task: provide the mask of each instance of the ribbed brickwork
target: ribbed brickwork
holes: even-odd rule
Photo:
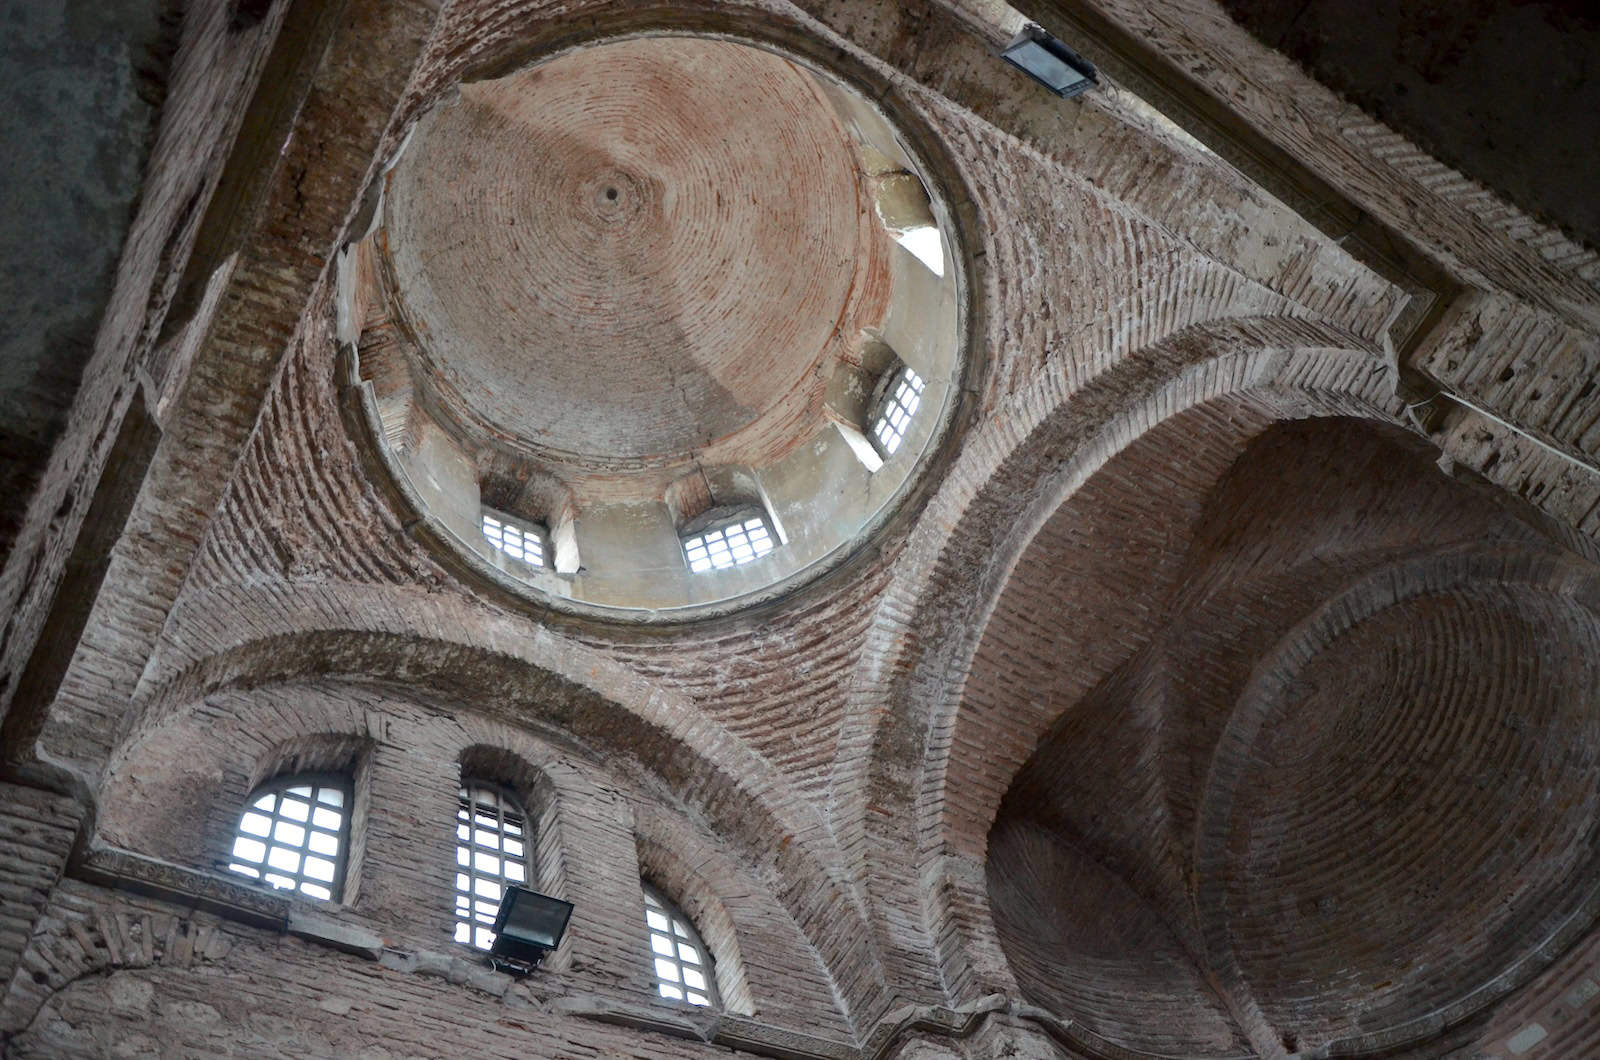
[[[1284,1057],[1303,1048],[1416,1057],[1469,1046],[1497,1058],[1587,1056],[1597,1041],[1594,935],[1600,635],[1592,379],[1600,265],[1335,103],[1253,44],[1209,2],[1099,5],[1272,132],[1471,286],[1408,364],[1386,342],[1405,294],[1113,84],[1065,105],[1006,68],[941,4],[848,2],[672,4],[466,0],[446,5],[353,1],[308,41],[298,93],[240,144],[263,185],[241,198],[187,300],[172,278],[147,321],[119,293],[106,332],[128,345],[173,302],[198,315],[146,365],[146,403],[164,434],[59,688],[44,691],[7,762],[90,803],[7,786],[0,959],[21,960],[0,1007],[6,1055],[531,1055],[612,1060],[736,1055],[823,1058]],[[480,585],[436,554],[381,478],[342,380],[330,264],[409,123],[464,77],[501,77],[557,45],[637,28],[755,33],[871,85],[924,153],[965,237],[975,316],[963,418],[901,510],[848,562],[790,597],[720,619],[644,631],[554,615]],[[537,976],[517,983],[450,944],[455,794],[464,765],[499,767],[540,823],[538,884],[578,903],[570,937]],[[220,870],[243,799],[278,763],[331,740],[355,763],[358,860],[344,906],[309,906],[255,890]],[[729,1013],[688,1012],[655,996],[642,924],[641,874],[670,891],[729,965]],[[200,81],[176,97],[146,226],[187,232],[179,176],[215,181],[239,99]],[[26,659],[52,580],[50,559],[12,581],[7,667]],[[205,7],[193,52],[248,83],[267,36],[225,37]],[[1484,405],[1489,415],[1441,417],[1396,392],[1417,373]],[[1451,480],[1413,429],[1427,422],[1461,471]],[[76,468],[96,430],[79,425],[58,456]],[[148,275],[153,234],[131,244],[126,268]],[[82,813],[94,831],[59,882]]]
[[[1572,937],[1593,916],[1595,677],[1600,622],[1585,591],[1565,593],[1559,560],[1510,559],[1520,548],[1549,549],[1487,499],[1440,476],[1425,458],[1363,428],[1312,423],[1263,435],[1211,490],[1175,565],[1155,549],[1126,548],[1135,527],[1182,527],[1172,515],[1100,526],[1120,502],[1084,489],[1057,516],[1070,538],[1049,527],[1034,539],[983,637],[964,702],[982,728],[1016,732],[1023,747],[1038,723],[995,713],[1024,704],[1055,724],[1010,787],[989,847],[989,893],[1001,939],[1025,991],[1058,996],[1075,988],[1036,970],[1103,955],[1146,953],[1108,995],[1105,975],[1077,986],[1071,1004],[1097,1033],[1139,1048],[1191,1050],[1131,998],[1170,998],[1172,966],[1199,968],[1190,1004],[1221,1007],[1258,1052],[1346,1039],[1359,1050],[1424,1038],[1528,977],[1549,937]],[[1035,905],[1075,901],[1101,932],[1171,931],[1169,947],[1117,947],[1071,922],[1049,934],[1027,930]],[[955,797],[969,802],[1011,767],[992,752],[964,767]],[[1043,593],[1101,605],[1099,615],[1052,608]],[[1129,633],[1135,638],[1115,671],[1094,662]],[[1078,566],[1108,556],[1132,577],[1124,581]],[[1066,578],[1118,587],[1105,598],[1072,591]],[[1071,885],[1072,873],[1108,872],[1119,885]],[[1060,658],[1076,659],[1074,679],[1061,681]]]

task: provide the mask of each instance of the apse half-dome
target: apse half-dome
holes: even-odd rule
[[[770,598],[840,563],[891,515],[946,432],[961,384],[966,320],[961,250],[938,188],[890,118],[844,81],[766,46],[674,34],[611,39],[572,48],[500,78],[462,83],[423,114],[383,178],[372,234],[348,252],[341,271],[342,330],[381,463],[430,534],[476,574],[569,610],[640,620],[687,618]]]

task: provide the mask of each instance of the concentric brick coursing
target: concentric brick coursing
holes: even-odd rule
[[[1331,1043],[1354,1052],[1425,1040],[1504,995],[1586,927],[1596,910],[1593,860],[1600,856],[1595,771],[1596,572],[1475,491],[1444,478],[1401,437],[1331,420],[1269,430],[1209,489],[1174,569],[1148,548],[1110,518],[1149,471],[1129,469],[1123,501],[1107,494],[1073,514],[1073,501],[1041,532],[1017,568],[977,651],[963,709],[999,728],[1029,733],[1024,714],[1058,719],[1013,781],[1002,758],[972,759],[995,771],[948,784],[976,824],[992,782],[1010,785],[988,844],[988,897],[999,939],[1022,989],[1125,1048],[1224,1056],[1245,1040],[1258,1056]],[[1094,959],[1107,932],[1134,931],[1157,924],[1170,941],[1092,981],[1068,986],[1040,971]],[[1207,1038],[1201,1018],[1182,1027],[1147,1017],[1172,1000],[1173,967],[1192,969],[1193,1012],[1221,1011],[1236,1041]],[[1083,613],[1071,579],[1100,555],[1114,555],[1132,578],[1100,606],[1111,621]],[[1094,665],[1108,639],[1128,644],[1114,670]],[[1055,908],[1050,932],[1030,931],[1040,908]],[[981,907],[966,929],[985,936]]]
[[[641,38],[588,46],[506,78],[469,84],[422,120],[389,180],[387,246],[394,258],[396,289],[437,378],[424,381],[460,416],[483,420],[493,432],[574,457],[591,467],[675,460],[764,420],[750,452],[778,456],[777,446],[798,444],[820,411],[826,352],[835,360],[861,327],[879,324],[888,292],[885,253],[872,251],[873,230],[848,135],[809,74],[775,53],[727,41],[690,38]]]

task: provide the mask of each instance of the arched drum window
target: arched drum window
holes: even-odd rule
[[[641,881],[645,905],[645,915],[658,989],[660,996],[701,1006],[719,1007],[712,959],[692,922],[663,895],[649,884]]]
[[[531,836],[525,812],[513,797],[499,786],[470,782],[460,788],[457,818],[457,860],[454,938],[458,942],[488,951],[494,940],[493,926],[506,884],[528,885]]]
[[[237,826],[228,869],[278,888],[293,890],[319,900],[333,900],[342,891],[348,850],[350,786],[346,777],[324,774],[299,774],[276,779],[258,787],[251,796]]]

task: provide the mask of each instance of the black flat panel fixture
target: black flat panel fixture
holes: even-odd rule
[[[494,925],[495,938],[490,950],[491,958],[525,974],[539,964],[545,955],[559,945],[574,906],[568,902],[513,885],[507,886]]]
[[[1085,92],[1098,84],[1097,70],[1091,63],[1036,24],[1031,23],[1024,27],[1002,52],[1004,59],[1062,98],[1070,98]]]

